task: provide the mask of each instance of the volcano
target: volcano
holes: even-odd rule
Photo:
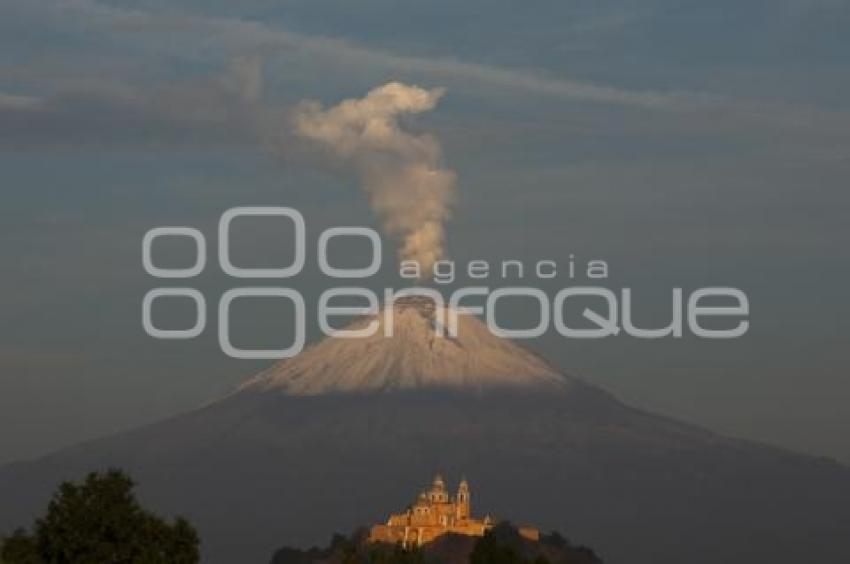
[[[366,316],[347,327],[346,331],[360,331],[373,324],[373,334],[367,337],[326,339],[296,358],[276,365],[246,383],[240,390],[278,391],[290,395],[314,395],[334,393],[368,393],[431,389],[477,390],[498,389],[564,391],[571,382],[538,356],[508,340],[495,337],[477,318],[443,307],[440,317],[433,301],[425,297],[409,296],[395,300],[393,307],[374,316]],[[437,335],[437,323],[445,325],[451,317],[457,320],[457,336],[449,338]],[[391,327],[392,338],[385,337],[387,325]]]
[[[0,469],[0,531],[27,523],[43,509],[57,482],[112,465],[126,469],[138,481],[141,500],[159,513],[186,515],[199,529],[205,563],[267,563],[276,546],[323,544],[332,533],[380,521],[390,509],[408,504],[410,491],[439,470],[452,480],[464,475],[476,484],[473,510],[558,530],[575,542],[592,547],[608,563],[655,564],[850,563],[850,469],[830,461],[723,436],[626,406],[609,394],[559,370],[519,345],[493,336],[477,318],[461,314],[457,338],[434,336],[435,307],[413,299],[393,304],[394,335],[351,339],[328,337],[292,359],[275,364],[227,396],[194,411],[137,430],[65,449],[37,460],[13,464]],[[353,329],[386,322],[383,313],[355,321]]]

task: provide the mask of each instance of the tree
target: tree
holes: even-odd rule
[[[184,518],[178,518],[171,524],[143,509],[133,495],[134,482],[120,470],[111,469],[104,473],[90,473],[82,484],[63,482],[48,505],[47,514],[36,521],[32,535],[21,529],[6,539],[0,552],[0,559],[7,564],[196,564],[199,560],[199,538],[194,528]]]
[[[489,532],[480,538],[476,543],[469,559],[470,564],[524,564],[527,562],[510,546],[509,546],[499,539],[496,534]]]
[[[379,546],[373,546],[369,553],[368,564],[422,564],[424,561],[424,553],[418,548],[403,548],[400,544],[396,544],[391,548],[385,545]]]
[[[19,528],[9,537],[4,540],[0,554],[0,564],[39,564],[39,560],[37,556],[36,546],[34,538],[23,529]]]

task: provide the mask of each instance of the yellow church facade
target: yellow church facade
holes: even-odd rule
[[[405,547],[420,546],[430,542],[444,534],[451,533],[482,537],[494,524],[488,515],[481,519],[472,518],[471,505],[469,484],[465,479],[460,482],[456,495],[450,495],[441,476],[437,475],[434,479],[430,488],[420,493],[415,503],[404,512],[390,515],[386,523],[375,525],[370,530],[369,541],[393,544],[400,544]]]

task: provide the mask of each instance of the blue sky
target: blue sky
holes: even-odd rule
[[[453,258],[603,258],[612,265],[612,286],[628,285],[646,292],[650,316],[661,315],[665,288],[723,284],[745,288],[752,302],[752,330],[740,341],[719,343],[691,340],[651,343],[622,339],[584,344],[549,335],[532,345],[565,369],[601,385],[631,403],[729,433],[850,461],[846,350],[848,330],[848,179],[850,175],[850,39],[850,3],[835,0],[680,2],[670,0],[519,2],[377,1],[118,2],[9,0],[0,7],[0,189],[3,195],[0,253],[7,263],[0,285],[0,463],[188,410],[224,392],[263,364],[229,360],[218,351],[212,330],[197,341],[165,344],[145,337],[139,318],[140,297],[155,283],[141,270],[139,243],[147,228],[171,224],[196,225],[212,238],[219,213],[236,204],[292,205],[303,212],[312,228],[341,224],[378,225],[352,177],[317,169],[292,140],[286,116],[304,98],[332,104],[392,80],[448,89],[438,108],[408,125],[439,137],[447,164],[459,174],[459,203],[449,227],[449,249]],[[244,248],[260,257],[279,252],[273,241],[259,239]],[[198,283],[213,296],[227,283],[211,272]],[[258,320],[250,330],[262,338],[279,330],[272,320]]]

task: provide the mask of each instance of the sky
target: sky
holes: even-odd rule
[[[309,245],[323,228],[339,225],[381,226],[350,169],[327,166],[294,135],[291,117],[305,99],[331,106],[392,81],[445,91],[434,109],[402,120],[405,129],[438,139],[444,166],[457,174],[457,199],[446,227],[446,252],[459,263],[475,259],[603,259],[611,266],[610,287],[633,287],[648,322],[663,319],[670,287],[740,286],[751,300],[750,331],[736,341],[615,339],[576,342],[551,333],[528,344],[555,364],[636,406],[709,427],[714,431],[850,462],[850,383],[847,368],[850,266],[847,180],[850,176],[850,3],[838,0],[696,1],[651,0],[506,2],[486,1],[341,0],[137,2],[6,0],[0,8],[0,253],[0,463],[38,456],[51,450],[174,415],[219,397],[268,363],[230,359],[219,350],[213,328],[195,340],[163,342],[145,335],[139,310],[144,293],[159,284],[141,268],[141,241],[145,231],[160,225],[194,225],[214,241],[219,215],[234,205],[283,205],[298,208],[307,219]],[[264,225],[232,244],[247,261],[274,262],[286,254],[277,225]],[[276,342],[287,330],[267,307],[244,310],[233,326],[246,340]],[[210,266],[193,284],[214,300],[233,283]],[[326,282],[311,264],[293,285],[314,297]],[[376,288],[398,284],[389,248],[381,274],[368,282]],[[185,264],[187,250],[178,245],[158,250],[162,263]],[[156,313],[178,324],[186,312],[175,306]],[[549,289],[584,283],[558,277]]]

